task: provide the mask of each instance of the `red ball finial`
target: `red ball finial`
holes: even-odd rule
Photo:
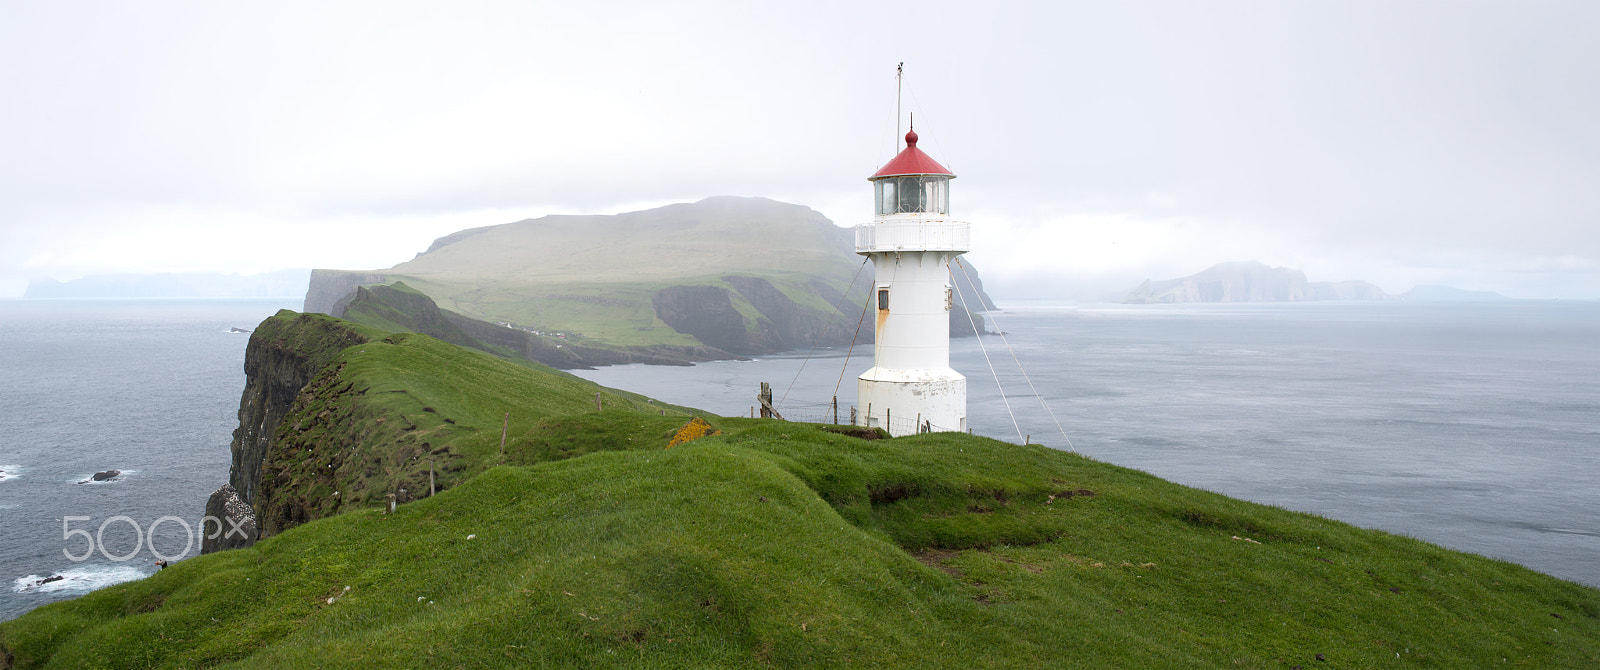
[[[918,136],[913,129],[906,134],[905,139],[908,147],[913,147],[917,144]]]

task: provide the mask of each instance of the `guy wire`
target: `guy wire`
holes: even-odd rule
[[[828,331],[831,326],[835,316],[843,313],[835,307],[836,315],[830,315],[829,319],[822,330],[814,340],[813,346],[783,395],[776,404],[781,407],[809,361],[820,346],[820,340]],[[845,291],[846,296],[853,287],[870,258],[864,257],[862,263],[858,268],[855,274],[847,285]],[[867,294],[871,295],[870,289]]]
[[[1055,424],[1063,438],[1067,443],[1070,451],[1076,453],[1075,447],[1061,425],[1043,396],[1037,390],[1023,366],[1005,336],[1004,329],[1000,327],[996,320],[995,325],[998,333],[1028,385]],[[973,285],[970,275],[964,265],[957,256],[956,261],[969,285]],[[993,320],[992,316],[988,317]]]
[[[1004,404],[1016,430],[1020,442],[1026,441],[1014,414],[1011,409],[1008,400],[982,340],[980,329],[976,325],[975,321],[965,299],[964,292],[962,292],[951,270],[951,284],[961,302],[961,306],[966,313],[982,352],[997,386]]]

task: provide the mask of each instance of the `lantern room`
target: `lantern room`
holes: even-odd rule
[[[875,186],[875,214],[880,217],[902,214],[949,214],[949,180],[956,176],[917,147],[918,137],[914,130],[906,134],[906,148],[869,179]]]

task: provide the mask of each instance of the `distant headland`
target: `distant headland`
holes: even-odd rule
[[[1129,292],[1121,302],[1128,304],[1337,301],[1374,301],[1397,300],[1428,301],[1470,301],[1503,300],[1508,298],[1492,291],[1471,291],[1444,286],[1419,286],[1405,293],[1391,294],[1366,281],[1310,282],[1302,270],[1282,267],[1272,267],[1256,261],[1220,263],[1197,274],[1175,279],[1146,281]]]

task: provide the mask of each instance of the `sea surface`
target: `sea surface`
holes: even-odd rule
[[[951,364],[969,377],[969,424],[975,432],[1008,441],[1043,443],[1213,491],[1422,538],[1442,545],[1511,560],[1566,579],[1600,586],[1600,303],[1511,302],[1478,304],[1290,304],[1286,305],[1017,307],[989,315],[1007,335],[954,341]],[[155,572],[155,556],[194,556],[204,499],[227,479],[248,334],[233,333],[299,301],[76,300],[0,302],[0,621],[32,608]],[[831,421],[830,399],[837,384],[841,420],[848,421],[857,375],[870,366],[870,346],[851,353],[835,349],[681,367],[617,366],[579,373],[604,384],[721,414],[747,414],[760,381],[770,382],[788,419]],[[94,472],[121,470],[110,482],[84,483]]]
[[[1513,562],[1566,579],[1600,587],[1600,302],[1511,301],[1490,303],[1304,303],[1224,305],[1114,305],[1009,308],[986,317],[1006,335],[953,340],[951,366],[968,377],[969,426],[978,434],[1018,443],[1041,443],[1230,496],[1316,514]],[[633,365],[578,372],[591,380],[719,414],[750,414],[760,381],[771,382],[780,412],[790,420],[830,421],[836,388],[842,423],[855,399],[855,377],[870,366],[871,346],[852,352],[828,349],[678,368]]]
[[[249,334],[230,332],[231,328],[250,329],[282,307],[298,308],[298,300],[18,300],[0,301],[0,620],[12,619],[31,608],[155,572],[156,552],[171,558],[198,554],[197,527],[208,495],[227,481],[230,459],[229,445],[244,384],[243,361]],[[120,469],[121,475],[104,482],[89,481],[94,473]]]

